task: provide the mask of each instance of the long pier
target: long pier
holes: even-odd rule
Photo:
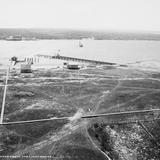
[[[57,55],[53,56],[49,55],[44,55],[38,54],[35,56],[51,59],[55,59],[67,61],[70,61],[84,63],[89,63],[99,65],[118,65],[115,63],[113,63],[101,61],[92,60],[79,58],[70,57]]]

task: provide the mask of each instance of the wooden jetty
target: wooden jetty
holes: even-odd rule
[[[118,65],[115,63],[113,63],[101,61],[92,60],[79,58],[70,57],[57,55],[54,56],[50,55],[43,55],[39,54],[35,56],[51,59],[55,59],[67,61],[70,61],[84,63],[89,63],[99,65]]]

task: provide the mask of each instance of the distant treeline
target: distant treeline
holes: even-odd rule
[[[62,29],[0,29],[0,39],[5,39],[10,36],[20,35],[21,36],[25,38],[31,39],[35,38],[36,39],[74,39],[93,38],[99,40],[158,40],[159,42],[160,38],[160,34],[144,33],[125,33],[115,32],[97,31],[88,31],[80,30]]]

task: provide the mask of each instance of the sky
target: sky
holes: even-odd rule
[[[0,0],[0,28],[63,28],[78,29],[105,30],[128,31],[151,31],[160,32],[160,0]]]

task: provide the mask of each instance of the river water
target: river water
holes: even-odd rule
[[[95,60],[99,60],[124,64],[125,63],[130,63],[138,61],[153,60],[160,61],[160,41],[140,41],[134,40],[130,41],[118,40],[82,40],[81,42],[83,43],[83,47],[79,47],[79,40],[38,40],[34,41],[0,41],[0,63],[6,62],[4,61],[12,56],[16,56],[21,58],[28,57],[38,54],[42,54],[55,55],[58,51],[59,49],[61,55],[74,57],[91,59]]]

